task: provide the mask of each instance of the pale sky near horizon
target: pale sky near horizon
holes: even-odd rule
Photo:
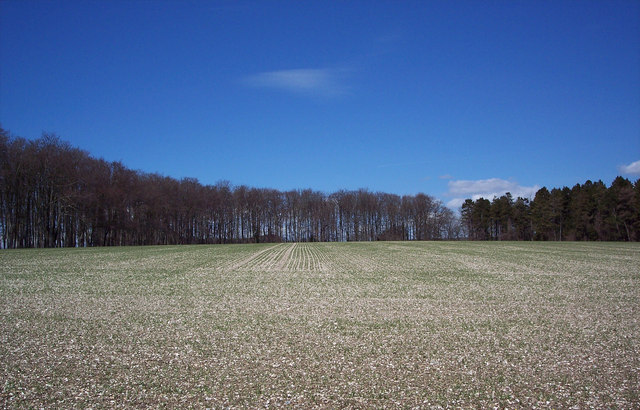
[[[399,194],[428,193],[455,208],[463,198],[497,194],[532,195],[540,187],[563,187],[598,179],[609,185],[618,174],[635,181],[640,175],[640,1],[304,1],[22,1],[0,0],[0,124],[13,134],[33,139],[48,131],[97,157],[122,161],[127,167],[176,177],[192,177],[207,185],[226,179],[233,184],[282,189],[310,188],[326,192],[361,188]]]

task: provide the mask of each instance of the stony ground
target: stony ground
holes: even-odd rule
[[[0,251],[0,407],[254,407],[523,408],[640,408],[640,245],[619,243],[547,243],[391,242],[379,243],[283,244]]]

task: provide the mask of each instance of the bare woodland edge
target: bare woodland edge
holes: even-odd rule
[[[439,200],[423,193],[402,196],[363,189],[352,191],[342,190],[329,194],[309,189],[288,191],[232,185],[227,182],[204,186],[193,178],[176,179],[166,176],[129,169],[121,163],[97,159],[53,135],[45,134],[35,141],[12,136],[0,127],[0,248],[226,243],[279,242],[471,239],[476,240],[591,240],[640,241],[640,179],[634,182],[618,176],[608,189],[602,181],[577,184],[572,188],[541,188],[530,202],[527,198],[514,198],[508,193],[499,198],[466,200],[459,217]]]

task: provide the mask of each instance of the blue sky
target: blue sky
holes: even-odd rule
[[[0,1],[0,123],[13,134],[33,139],[49,131],[98,157],[121,161],[128,167],[175,177],[193,177],[208,185],[224,179],[234,184],[282,189],[311,188],[327,192],[361,188],[400,194],[428,193],[455,207],[464,197],[499,194],[508,191],[525,197],[544,185],[550,188],[601,179],[608,184],[619,174],[636,180],[640,171],[640,103],[640,1],[284,1]]]

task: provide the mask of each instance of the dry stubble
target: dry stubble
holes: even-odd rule
[[[92,407],[192,406],[197,407],[455,407],[630,408],[639,406],[640,345],[639,310],[640,248],[635,244],[571,243],[391,243],[288,244],[0,251],[0,372],[2,383],[0,402],[5,407],[65,406]]]

